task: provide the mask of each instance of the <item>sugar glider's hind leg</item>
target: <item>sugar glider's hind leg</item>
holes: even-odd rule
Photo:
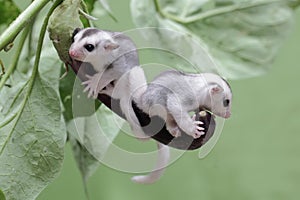
[[[186,110],[186,105],[183,105],[176,97],[176,95],[172,94],[168,96],[167,103],[167,107],[168,111],[172,116],[176,122],[179,127],[186,133],[194,138],[198,138],[202,135],[204,134],[204,128],[199,126],[199,125],[204,123],[203,122],[192,119],[188,113],[187,108]]]
[[[150,184],[155,182],[158,181],[163,174],[167,165],[169,161],[170,155],[169,147],[160,143],[157,142],[158,150],[158,157],[156,165],[153,171],[147,175],[141,175],[132,177],[132,181],[137,183],[144,184]]]

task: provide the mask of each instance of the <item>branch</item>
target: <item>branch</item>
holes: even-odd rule
[[[0,51],[5,48],[8,44],[12,43],[13,41],[16,37],[26,25],[30,22],[32,18],[38,14],[38,12],[51,0],[35,0],[17,17],[1,35],[0,38]]]
[[[12,62],[8,69],[5,73],[3,77],[1,77],[0,82],[0,91],[5,84],[11,74],[13,73],[17,66],[22,50],[27,36],[29,32],[30,27],[27,27],[22,34],[20,39],[20,43],[19,44],[12,60]]]

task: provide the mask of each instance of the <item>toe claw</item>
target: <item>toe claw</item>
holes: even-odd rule
[[[84,88],[83,92],[87,92],[90,88],[88,86]]]
[[[197,130],[201,131],[206,130],[202,127],[197,126]]]
[[[194,124],[198,125],[202,125],[204,123],[201,121],[194,121]]]

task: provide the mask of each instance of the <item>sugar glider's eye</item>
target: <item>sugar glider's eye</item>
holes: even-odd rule
[[[224,107],[228,107],[230,103],[230,100],[229,99],[225,99],[223,102]]]
[[[84,44],[84,48],[88,51],[90,52],[94,50],[95,46],[94,48],[94,45],[90,44],[86,44],[85,46]]]

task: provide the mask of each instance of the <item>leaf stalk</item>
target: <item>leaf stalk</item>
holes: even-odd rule
[[[12,22],[9,26],[0,36],[0,51],[2,50],[8,45],[13,42],[13,41],[16,37],[26,25],[30,22],[32,18],[38,14],[38,12],[51,0],[35,0]]]

